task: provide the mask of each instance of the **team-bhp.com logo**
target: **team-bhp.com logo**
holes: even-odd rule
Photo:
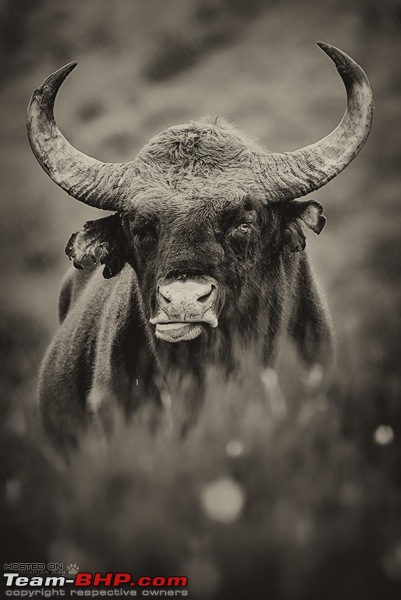
[[[34,592],[40,592],[45,597],[51,597],[47,594],[42,593],[47,589],[50,593],[50,590],[56,588],[60,589],[71,586],[69,590],[69,596],[94,596],[116,595],[111,591],[121,589],[117,595],[137,596],[136,589],[140,590],[141,597],[166,595],[175,597],[188,595],[186,588],[188,581],[187,577],[181,576],[158,576],[154,577],[142,576],[135,579],[129,572],[108,572],[104,574],[99,572],[92,573],[88,572],[80,572],[77,564],[68,564],[66,568],[66,576],[32,576],[22,575],[18,572],[8,572],[3,574],[6,580],[6,596],[32,598],[39,595]],[[98,591],[97,588],[110,588],[111,593]],[[25,588],[37,588],[30,590]],[[133,590],[129,588],[137,588]]]

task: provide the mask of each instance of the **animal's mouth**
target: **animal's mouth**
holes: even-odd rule
[[[205,331],[205,324],[200,322],[167,322],[165,323],[157,323],[155,331],[157,339],[158,338],[165,341],[174,343],[184,341],[189,341],[195,339]]]
[[[218,324],[218,318],[216,310],[219,290],[217,281],[210,277],[201,277],[191,278],[183,277],[179,279],[160,279],[157,284],[156,298],[157,302],[157,314],[149,319],[150,323],[155,326],[155,335],[159,339],[173,343],[192,340],[204,333],[210,328],[216,328]]]

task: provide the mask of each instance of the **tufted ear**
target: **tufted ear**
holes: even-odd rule
[[[303,250],[306,245],[306,239],[305,232],[306,228],[312,229],[315,233],[320,234],[326,222],[326,218],[323,214],[323,207],[317,202],[312,200],[304,202],[292,201],[286,204],[284,211],[284,226],[283,235],[284,241],[292,252],[297,252]]]
[[[71,236],[66,247],[65,251],[75,268],[80,269],[85,268],[85,262],[89,259],[94,263],[99,263],[105,266],[103,273],[104,278],[108,279],[120,272],[124,265],[125,260],[122,237],[122,233],[119,214],[110,216],[97,220],[86,222],[82,229]]]

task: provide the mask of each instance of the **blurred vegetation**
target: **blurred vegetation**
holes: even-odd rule
[[[4,0],[0,5],[0,109],[2,132],[0,137],[2,206],[0,264],[3,280],[0,292],[1,394],[2,560],[76,562],[82,570],[127,570],[138,574],[188,575],[192,598],[227,600],[252,598],[386,600],[400,597],[401,585],[401,450],[400,223],[401,76],[399,71],[401,8],[399,1],[339,0],[297,2],[293,0],[114,0]],[[373,132],[359,159],[315,196],[325,207],[329,222],[320,239],[308,239],[309,249],[327,294],[338,338],[338,360],[331,387],[322,395],[307,383],[299,387],[288,372],[281,373],[285,394],[295,399],[288,417],[277,421],[245,381],[243,388],[224,388],[215,381],[198,424],[185,439],[149,432],[146,413],[127,425],[117,420],[115,433],[107,441],[100,431],[91,432],[67,465],[42,438],[35,400],[36,371],[56,324],[58,284],[67,265],[63,250],[70,235],[97,212],[65,196],[40,169],[30,151],[25,132],[25,109],[32,91],[52,71],[72,59],[80,65],[64,86],[57,105],[58,123],[79,149],[108,162],[131,159],[148,138],[167,126],[212,113],[221,114],[274,150],[290,150],[317,140],[335,126],[343,111],[344,93],[332,65],[314,44],[319,38],[340,47],[365,66],[374,89],[377,108]]]

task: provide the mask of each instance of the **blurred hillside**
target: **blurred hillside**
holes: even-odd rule
[[[3,514],[7,515],[5,560],[79,560],[97,568],[130,568],[128,554],[143,568],[181,569],[184,562],[198,584],[199,598],[248,598],[238,592],[250,572],[260,578],[266,564],[270,570],[266,576],[277,598],[398,598],[401,578],[401,549],[399,466],[401,441],[400,302],[401,204],[400,200],[401,118],[401,3],[395,0],[330,0],[326,2],[283,0],[1,0],[0,5],[0,135],[2,205],[0,266],[4,282],[0,289],[1,405],[3,436],[0,466],[5,484],[2,494]],[[369,75],[376,101],[374,128],[366,146],[352,166],[314,196],[324,205],[328,221],[322,236],[308,239],[308,246],[329,302],[338,339],[338,365],[328,404],[320,413],[314,398],[301,434],[297,420],[290,421],[269,437],[261,425],[270,428],[267,417],[254,416],[251,409],[230,428],[207,414],[198,434],[183,447],[141,437],[124,447],[117,442],[107,457],[98,457],[96,443],[91,441],[73,472],[55,466],[42,446],[34,399],[36,370],[56,325],[58,285],[68,264],[63,250],[70,234],[100,213],[73,200],[55,186],[35,162],[25,135],[25,112],[31,93],[51,72],[73,59],[80,64],[62,88],[56,109],[57,123],[68,138],[81,151],[106,161],[130,160],[149,138],[166,127],[211,113],[221,115],[274,151],[292,150],[321,138],[339,122],[345,106],[344,89],[330,61],[314,44],[319,39],[341,48],[361,64]],[[195,508],[198,491],[212,476],[218,479],[223,474],[233,476],[248,496],[247,513],[231,529],[202,521]],[[234,431],[243,441],[249,452],[235,467],[223,451]],[[114,519],[109,526],[113,542],[106,551],[106,530],[87,519],[96,494],[102,495],[96,509],[100,521]],[[373,435],[381,425],[390,428],[395,438],[381,447]],[[134,551],[130,535],[147,548],[142,552]],[[130,484],[139,473],[144,486],[139,490]],[[188,490],[181,500],[176,496],[178,484]],[[245,558],[242,567],[233,553],[233,546]],[[161,469],[164,474],[156,486],[153,474]],[[91,472],[91,487],[82,485]],[[212,581],[203,589],[198,579]]]

